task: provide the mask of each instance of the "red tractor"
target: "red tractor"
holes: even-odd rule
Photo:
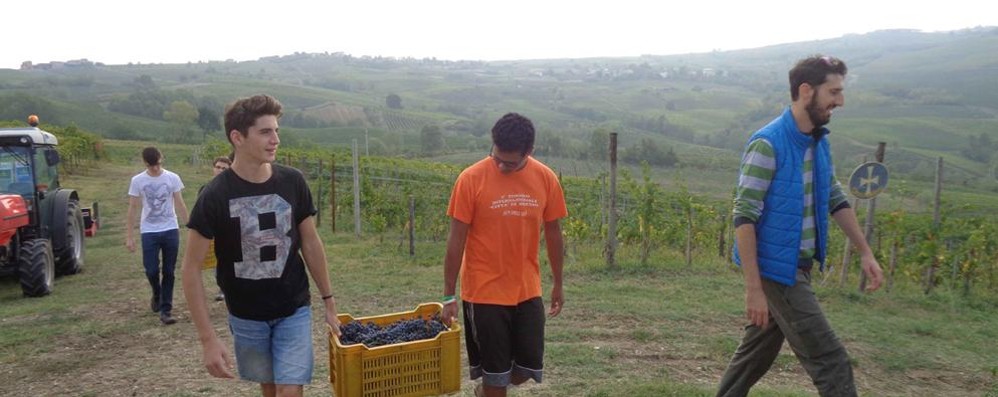
[[[62,188],[59,183],[58,168],[60,157],[56,149],[57,138],[52,134],[37,128],[37,117],[29,117],[30,128],[0,128],[0,275],[17,275],[24,295],[30,297],[44,296],[52,291],[55,276],[79,273],[84,265],[84,249],[83,236],[93,236],[98,228],[97,203],[91,208],[82,208],[76,190]]]

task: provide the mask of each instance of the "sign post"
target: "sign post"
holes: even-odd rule
[[[886,142],[879,142],[875,157],[876,161],[863,163],[853,171],[849,181],[849,188],[851,193],[856,197],[862,199],[870,199],[869,203],[865,227],[865,237],[872,250],[872,237],[874,226],[874,214],[877,195],[884,191],[888,184],[889,174],[887,168],[883,164]],[[861,267],[859,289],[862,293],[866,286],[866,276]]]

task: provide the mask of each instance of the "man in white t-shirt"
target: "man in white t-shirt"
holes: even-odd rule
[[[129,200],[126,228],[126,246],[130,252],[135,252],[135,242],[133,237],[136,209],[141,207],[141,218],[140,227],[143,263],[148,280],[152,289],[151,310],[160,314],[160,321],[166,326],[177,322],[171,315],[176,262],[179,246],[179,229],[176,209],[178,208],[185,224],[188,211],[181,194],[184,185],[178,175],[163,168],[161,151],[154,147],[147,147],[141,152],[147,169],[132,177],[128,192]],[[160,256],[162,252],[162,279],[160,275]]]

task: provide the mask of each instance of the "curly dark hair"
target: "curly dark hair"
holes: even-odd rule
[[[254,125],[257,119],[263,116],[273,115],[279,118],[282,116],[282,105],[278,100],[268,95],[256,95],[248,98],[242,98],[234,102],[226,107],[224,119],[225,134],[231,144],[231,139],[228,134],[233,130],[238,130],[243,136],[247,135],[250,127]]]
[[[501,151],[506,152],[518,151],[522,156],[533,149],[535,140],[535,130],[532,121],[528,118],[517,113],[510,112],[504,115],[496,122],[491,131],[493,144]]]
[[[818,55],[815,55],[799,60],[796,64],[789,72],[789,76],[791,99],[795,101],[799,98],[799,88],[801,84],[806,83],[813,87],[817,87],[826,82],[828,74],[838,74],[844,76],[847,74],[848,69],[845,63],[841,60],[834,57]]]
[[[215,157],[213,162],[212,163],[213,165],[218,163],[220,162],[231,166],[232,160],[227,156],[217,156],[219,157]]]

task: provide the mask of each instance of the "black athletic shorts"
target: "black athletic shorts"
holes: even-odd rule
[[[531,379],[538,383],[542,382],[545,314],[542,297],[536,297],[512,306],[463,302],[466,344],[470,369],[470,379],[475,380],[482,376],[484,385],[499,387],[509,386],[513,376]]]

